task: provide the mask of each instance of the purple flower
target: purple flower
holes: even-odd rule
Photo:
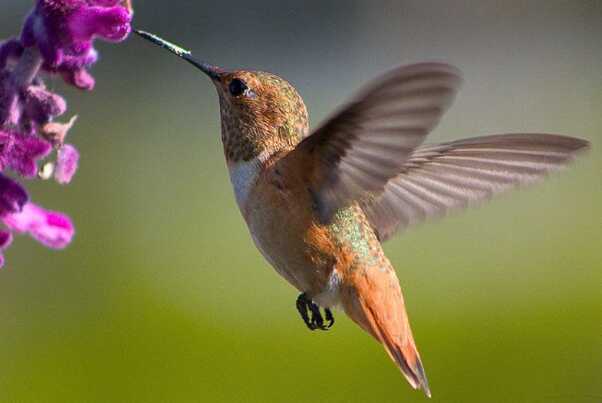
[[[37,45],[45,59],[44,68],[53,72],[59,72],[70,83],[82,89],[91,89],[94,84],[93,78],[84,69],[97,61],[97,55],[92,45],[92,41],[96,37],[115,42],[125,39],[131,30],[130,24],[132,16],[131,11],[124,7],[119,0],[38,0],[36,7],[26,20],[21,36],[21,41],[25,47]]]
[[[44,86],[38,85],[32,85],[23,92],[25,97],[25,111],[29,119],[38,124],[44,124],[65,113],[67,107],[64,98],[47,90]]]
[[[2,220],[7,227],[12,230],[21,233],[28,233],[35,239],[50,248],[59,249],[65,248],[70,242],[75,232],[70,218],[62,213],[46,210],[32,203],[26,203],[20,212],[5,215]]]
[[[0,131],[0,168],[3,170],[8,167],[25,177],[35,177],[38,171],[37,161],[47,156],[51,150],[51,145],[45,140],[33,135],[26,135],[13,132],[6,132]]]
[[[0,43],[0,220],[9,230],[28,234],[50,248],[65,248],[74,236],[74,228],[69,218],[64,214],[46,210],[30,202],[24,187],[14,179],[5,175],[5,171],[9,170],[24,178],[47,178],[52,176],[52,167],[57,166],[54,175],[58,183],[67,184],[77,170],[79,154],[73,145],[64,144],[67,133],[75,123],[75,116],[66,122],[58,122],[54,120],[66,112],[67,106],[64,99],[46,88],[40,75],[40,70],[63,77],[66,82],[80,89],[91,90],[95,81],[88,71],[89,67],[98,60],[98,54],[93,45],[93,39],[98,38],[113,42],[124,40],[131,30],[132,9],[129,0],[37,0],[35,6],[26,19],[20,36]],[[4,262],[3,250],[11,243],[12,233],[0,227],[0,268]],[[56,151],[56,162],[46,162],[40,171],[38,164],[51,155],[53,147]]]
[[[28,200],[28,196],[24,188],[18,183],[2,174],[0,174],[0,216],[4,216],[8,214],[21,211],[23,207]]]
[[[58,183],[62,184],[66,184],[70,182],[78,167],[79,155],[78,151],[73,146],[69,144],[64,144],[58,151],[57,159],[57,163],[55,171],[55,178]]]

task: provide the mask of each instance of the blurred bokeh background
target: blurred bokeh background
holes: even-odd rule
[[[134,37],[121,45],[99,44],[102,60],[94,68],[98,88],[92,93],[79,93],[54,80],[48,84],[66,94],[71,112],[81,116],[69,137],[82,152],[81,168],[70,187],[38,182],[30,187],[33,197],[47,207],[67,211],[79,229],[73,245],[63,252],[52,252],[23,237],[7,252],[7,266],[0,271],[0,402],[418,402],[426,398],[410,389],[378,344],[338,313],[335,329],[325,333],[309,333],[293,308],[297,292],[276,275],[255,249],[234,202],[219,142],[218,104],[211,83],[190,66]],[[394,65],[434,59],[452,62],[464,71],[465,84],[455,104],[429,140],[440,141],[484,134],[529,131],[556,132],[587,138],[595,144],[593,150],[570,169],[536,187],[499,198],[487,206],[420,227],[385,244],[402,283],[415,333],[436,402],[602,402],[602,1],[252,1],[141,1],[136,2],[136,25],[191,48],[196,56],[226,67],[247,67],[275,72],[291,81],[305,98],[315,125],[366,81]],[[16,33],[31,1],[1,0],[0,39]]]

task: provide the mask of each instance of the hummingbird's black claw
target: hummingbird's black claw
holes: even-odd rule
[[[310,311],[312,315],[311,317],[311,321],[313,325],[314,325],[316,329],[324,330],[327,328],[325,328],[323,319],[322,315],[320,311],[320,307],[312,301],[310,301],[309,308]]]
[[[334,325],[335,321],[334,317],[330,309],[328,308],[326,308],[324,309],[325,313],[325,318],[328,323],[326,326],[326,329],[329,329]]]
[[[297,309],[308,328],[312,331],[316,329],[313,323],[310,319],[308,313],[308,306],[311,301],[307,297],[306,293],[301,293],[297,299],[296,304]]]
[[[308,298],[307,293],[301,293],[297,299],[296,306],[303,320],[309,329],[313,331],[317,329],[324,330],[330,329],[334,323],[334,318],[330,309],[326,308],[324,309],[325,317],[327,322],[325,325],[319,306]]]

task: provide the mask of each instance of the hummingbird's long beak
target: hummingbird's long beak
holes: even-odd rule
[[[216,80],[220,79],[220,74],[224,72],[224,70],[220,68],[204,62],[201,62],[192,57],[191,52],[165,40],[149,32],[134,29],[133,31],[141,37],[161,47],[166,49],[187,61],[208,75],[211,79]]]

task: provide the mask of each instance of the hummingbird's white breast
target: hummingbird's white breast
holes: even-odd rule
[[[250,193],[253,187],[256,183],[263,166],[264,162],[268,159],[269,155],[265,150],[257,157],[248,161],[227,162],[231,181],[237,203],[242,214],[246,217],[246,213],[245,211]]]

